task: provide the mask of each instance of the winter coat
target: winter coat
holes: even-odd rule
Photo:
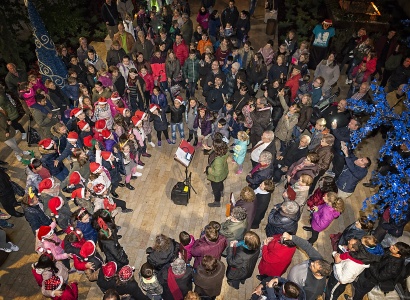
[[[243,122],[237,122],[237,120],[232,117],[229,121],[228,124],[229,127],[233,129],[231,130],[230,128],[230,137],[237,139],[238,137],[238,132],[241,131],[245,131],[245,127]]]
[[[268,105],[264,106],[266,107],[256,109],[250,113],[250,117],[252,118],[252,122],[253,124],[251,128],[251,134],[257,135],[258,136],[262,136],[263,132],[267,129],[270,121],[271,115],[271,107]]]
[[[319,207],[317,206],[324,204],[324,202],[323,198],[324,194],[319,186],[309,198],[307,201],[307,204],[310,210],[311,209],[315,206]],[[337,190],[336,191],[337,193]]]
[[[277,234],[273,236],[273,240],[268,244],[262,247],[262,257],[258,266],[259,274],[263,275],[272,276],[280,276],[284,274],[289,266],[292,260],[294,254],[296,250],[296,247],[289,247],[284,245],[280,243],[281,234]]]
[[[336,279],[342,284],[346,284],[351,283],[366,269],[371,266],[368,264],[364,264],[362,261],[352,258],[348,252],[339,255],[342,261],[333,265],[333,274]]]
[[[140,39],[138,38],[134,44],[132,50],[130,51],[134,54],[140,52],[143,54],[143,58],[146,60],[150,60],[151,57],[153,52],[154,47],[151,41],[145,39],[143,43],[142,43]]]
[[[8,119],[12,120],[12,121],[17,119],[18,117],[19,119],[19,114],[16,107],[10,102],[15,100],[11,99],[10,95],[5,93],[3,90],[1,93],[0,91],[0,107],[6,112]]]
[[[126,49],[124,49],[126,53],[130,53],[132,51],[135,40],[131,33],[124,31],[126,42]],[[121,32],[118,32],[114,34],[113,41],[118,41],[121,46],[123,45],[122,41],[122,37],[120,33]],[[107,63],[108,65],[108,62]]]
[[[189,59],[186,59],[184,64],[183,67],[183,75],[184,79],[188,79],[188,82],[191,83],[197,83],[197,82],[199,78],[199,60],[196,58],[192,59],[188,58]]]
[[[144,80],[145,84],[145,91],[149,92],[151,94],[154,87],[154,79],[152,75],[148,73],[146,75],[142,75],[142,73],[139,73],[140,77]]]
[[[23,208],[24,215],[32,230],[33,234],[35,234],[38,229],[42,226],[49,226],[52,222],[50,218],[46,215],[45,214],[40,204],[38,204],[34,206],[28,206],[24,205]]]
[[[180,73],[181,65],[180,66],[180,62],[177,57],[175,60],[166,60],[166,74],[167,78],[174,79],[178,77]]]
[[[283,96],[279,95],[279,98],[282,106],[284,110],[283,116],[280,119],[275,130],[275,137],[284,142],[289,142],[292,138],[292,134],[294,126],[298,123],[299,114],[295,113],[289,116],[287,116],[287,115],[289,111],[289,107],[286,102]]]
[[[307,147],[303,148],[299,148],[299,143],[293,142],[287,147],[285,149],[282,153],[283,158],[280,162],[281,165],[290,167],[292,164],[303,157],[306,157],[308,153],[308,149]]]
[[[251,25],[250,22],[248,15],[245,19],[239,18],[235,27],[236,27],[236,33],[238,40],[242,42],[244,41],[244,37],[247,36],[250,30]]]
[[[185,105],[181,105],[178,109],[173,105],[171,105],[170,110],[171,110],[170,119],[170,123],[175,124],[181,123],[183,122],[183,118],[185,111]]]
[[[227,177],[229,172],[227,160],[228,154],[227,152],[225,155],[220,156],[216,156],[211,162],[210,159],[214,156],[212,151],[209,156],[209,158],[207,170],[207,179],[210,181],[215,182],[219,182],[224,181]]]
[[[260,84],[266,79],[267,75],[267,68],[265,64],[264,64],[261,66],[259,72],[257,69],[253,60],[249,63],[249,64],[246,71],[249,82],[253,85]]]
[[[37,103],[31,106],[30,109],[31,112],[34,120],[39,127],[40,132],[42,138],[52,138],[51,131],[50,133],[50,128],[58,122],[59,122],[58,118],[53,114],[52,118],[50,119],[47,115],[48,113],[52,113],[52,107],[47,106],[43,106]]]
[[[305,203],[308,197],[309,193],[309,186],[303,185],[300,184],[300,182],[296,182],[296,183],[292,185],[292,188],[296,194],[295,199],[294,201],[301,206]],[[286,196],[285,200],[287,201],[289,200]]]
[[[329,90],[338,80],[340,75],[340,70],[338,65],[334,62],[329,65],[327,65],[327,59],[323,59],[317,66],[314,73],[314,77],[317,78],[318,76],[322,76],[325,80],[322,87],[322,90],[325,91]]]
[[[220,260],[222,252],[223,252],[227,245],[227,240],[223,235],[219,235],[215,242],[210,241],[204,236],[196,240],[191,250],[191,255],[195,258],[193,266],[195,269],[201,264],[202,260],[205,255],[210,255],[214,257],[219,260]]]
[[[259,257],[260,249],[250,250],[243,247],[236,247],[236,251],[231,247],[227,247],[227,255],[226,259],[228,265],[226,273],[227,280],[236,280],[240,281],[245,280],[252,277],[257,261]]]
[[[301,78],[302,77],[300,73],[298,74],[290,77],[287,81],[285,85],[285,87],[289,87],[291,91],[291,100],[293,103],[296,97],[297,97],[297,93],[299,86],[299,81]]]
[[[186,59],[188,58],[189,54],[188,47],[183,39],[179,45],[178,46],[175,42],[173,45],[173,50],[175,54],[175,56],[179,61],[181,68],[184,64]]]
[[[63,134],[59,133],[55,125],[52,127],[51,127],[50,131],[53,136],[53,140],[55,143],[57,147],[57,152],[61,155],[66,148],[67,144],[67,134]]]
[[[112,66],[116,66],[121,63],[124,56],[127,55],[125,50],[122,48],[118,49],[120,50],[112,49],[108,50],[106,58],[106,62],[108,67]],[[120,45],[122,45],[122,43],[120,40]]]
[[[221,234],[226,237],[228,243],[234,240],[243,240],[243,238],[247,228],[247,221],[246,219],[238,222],[233,222],[232,220],[228,219],[228,220],[222,223],[221,224],[220,234]]]
[[[211,15],[209,19],[208,27],[209,29],[209,35],[213,37],[216,37],[218,32],[221,25],[221,20],[219,17],[215,18]]]
[[[228,93],[228,88],[226,84],[222,84],[217,90],[214,86],[210,86],[207,84],[205,84],[204,89],[204,94],[206,97],[207,108],[211,111],[213,111],[217,112],[224,106],[226,94]]]
[[[198,129],[198,127],[201,131],[201,135],[204,136],[211,134],[212,128],[212,124],[209,115],[205,115],[204,119],[206,120],[200,119],[199,113],[198,113],[195,118],[193,127],[194,129]]]
[[[310,121],[313,112],[313,108],[311,106],[303,105],[302,103],[301,108],[299,114],[298,123],[295,125],[298,127],[302,130],[305,130]]]
[[[193,277],[194,271],[192,266],[188,265],[187,266],[184,274],[180,276],[175,276],[175,280],[183,296],[186,296],[187,292],[192,290]],[[170,266],[163,268],[158,275],[158,279],[163,288],[162,299],[165,300],[174,300],[174,298],[169,288],[168,283],[168,279],[169,269],[172,267]]]
[[[313,178],[317,177],[318,171],[318,167],[315,163],[311,165],[306,165],[301,169],[296,172],[291,178],[290,180],[290,184],[292,185],[299,181],[299,179],[303,173],[309,175]],[[286,175],[290,177],[292,173],[294,169],[294,168],[303,163],[306,158],[301,158],[296,162],[291,165],[288,170]]]
[[[168,129],[168,123],[166,117],[166,112],[163,110],[162,109],[159,115],[154,115],[153,113],[151,117],[153,121],[154,129],[157,131],[164,131]]]
[[[247,151],[247,147],[249,143],[249,141],[244,141],[238,140],[236,143],[236,144],[233,149],[234,152],[233,157],[233,158],[238,165],[242,165],[244,161]]]
[[[356,222],[354,222],[354,223],[345,228],[339,240],[338,245],[347,245],[349,240],[353,238],[356,239],[360,240],[361,238],[367,234],[368,233],[364,230],[356,227]]]
[[[201,39],[198,43],[197,48],[197,49],[200,53],[201,55],[205,53],[205,48],[209,46],[213,47],[212,46],[212,42],[209,39],[205,41]]]
[[[323,146],[318,146],[315,151],[318,155],[319,157],[319,161],[315,164],[317,165],[319,174],[321,174],[328,170],[331,162],[332,162],[334,156],[333,151],[333,147],[331,146],[327,146],[321,147]]]
[[[111,237],[106,240],[100,239],[99,241],[102,247],[101,248],[104,253],[106,257],[106,262],[112,261],[117,263],[117,268],[120,269],[124,266],[129,264],[129,260],[128,257],[123,248],[119,243],[119,242]]]
[[[151,99],[150,103],[152,104],[156,104],[160,106],[161,110],[163,110],[166,112],[168,108],[168,102],[166,96],[162,93],[161,93],[157,95],[157,96],[153,94],[151,95]]]
[[[64,164],[60,161],[59,162],[56,167],[55,165],[54,167],[54,161],[59,159],[59,154],[54,149],[48,150],[39,147],[39,151],[41,155],[42,155],[41,160],[43,166],[48,169],[51,175],[54,176],[62,172],[65,168]]]
[[[319,206],[318,205],[318,210],[312,214],[311,225],[313,230],[320,232],[326,229],[332,222],[332,221],[340,216],[340,212],[337,211],[332,207],[325,203]]]
[[[236,6],[235,5],[232,9],[229,7],[226,8],[222,11],[221,15],[221,19],[223,27],[225,28],[227,23],[229,23],[235,28],[239,18],[239,12]]]
[[[157,271],[161,270],[164,266],[170,263],[175,260],[178,256],[180,244],[179,243],[172,239],[169,249],[167,249],[160,251],[152,249],[151,247],[147,248],[146,253],[148,254],[147,259],[147,260]]]
[[[368,173],[368,169],[360,167],[354,164],[354,162],[357,158],[354,156],[345,157],[345,165],[341,173],[336,182],[337,187],[341,190],[347,193],[353,193],[357,185]]]
[[[203,28],[205,32],[208,30],[209,24],[208,26],[209,20],[210,13],[206,12],[203,14],[200,13],[202,12],[199,12],[196,19],[197,23]]]
[[[15,130],[7,123],[8,119],[3,110],[2,112],[0,109],[0,141],[3,142],[8,140],[14,137],[15,135]],[[6,133],[10,134],[6,137]]]
[[[268,76],[269,82],[273,82],[280,79],[280,75],[283,74],[285,77],[287,73],[287,67],[283,64],[279,66],[277,63],[274,63],[270,69],[268,73]]]
[[[188,129],[191,130],[196,130],[196,128],[194,126],[195,122],[197,118],[198,110],[197,112],[197,107],[191,108],[193,107],[187,107],[187,108],[185,111],[185,117]],[[197,125],[198,127],[198,124]]]
[[[245,209],[247,213],[247,219],[246,217],[247,223],[247,231],[251,230],[251,226],[253,222],[255,215],[256,211],[255,204],[256,206],[256,201],[251,202],[247,202],[241,199],[240,198],[237,202],[236,200],[235,206],[231,206],[231,212],[234,207],[240,207],[241,207]]]
[[[28,168],[30,167],[26,167],[25,169],[26,177],[27,175],[26,182],[26,187],[25,189],[27,194],[29,186],[30,187],[34,187],[38,190],[39,184],[43,179],[40,174],[35,173]],[[51,178],[51,173],[50,176]]]
[[[295,214],[288,215],[283,212],[281,208],[282,203],[279,203],[273,208],[268,217],[268,223],[265,230],[267,236],[272,236],[276,234],[283,234],[285,231],[291,234],[295,234],[297,230],[298,226],[298,222],[301,216],[300,208]]]
[[[264,59],[266,66],[268,66],[272,64],[272,60],[274,57],[274,51],[272,47],[267,45],[259,49],[258,53],[261,53]],[[285,72],[284,74],[286,74]]]
[[[222,285],[223,280],[225,275],[225,266],[222,262],[218,260],[218,264],[215,271],[211,274],[207,273],[202,265],[199,266],[196,273],[194,273],[195,292],[202,296],[214,297],[219,295],[221,291]]]
[[[265,180],[270,179],[272,178],[273,170],[273,166],[271,163],[270,165],[262,169],[262,168],[258,170],[253,174],[248,174],[246,177],[246,182],[247,180],[249,186],[253,189],[257,189],[261,183]]]
[[[83,234],[84,238],[87,240],[91,240],[94,242],[98,241],[97,240],[97,231],[93,228],[92,223],[92,218],[89,219],[91,220],[87,223],[82,223],[84,222],[77,221],[76,228],[80,229]]]
[[[144,294],[138,284],[134,278],[132,278],[126,282],[122,282],[122,284],[118,284],[115,286],[115,290],[121,295],[130,295],[132,300],[133,299],[144,300],[149,300],[150,298]]]
[[[161,82],[165,82],[167,81],[166,68],[165,58],[161,57],[162,58],[156,58],[158,57],[154,56],[151,58],[151,62],[152,74],[154,78],[154,83],[156,80],[157,84],[157,85]]]

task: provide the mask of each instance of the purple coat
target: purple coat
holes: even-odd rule
[[[227,244],[226,238],[220,234],[217,240],[214,242],[207,240],[205,236],[201,237],[200,239],[196,240],[191,250],[191,254],[195,259],[193,267],[196,269],[201,263],[202,260],[205,255],[210,255],[214,257],[219,260],[221,259],[221,255],[225,248],[226,248]]]
[[[318,206],[318,211],[313,213],[311,223],[312,229],[318,232],[320,232],[324,230],[330,225],[332,221],[338,217],[339,217],[340,213],[330,206],[325,203],[325,204]]]

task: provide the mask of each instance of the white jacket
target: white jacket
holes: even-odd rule
[[[363,264],[355,261],[351,259],[347,258],[347,259],[341,261],[340,263],[334,264],[333,269],[335,278],[342,284],[346,284],[351,283],[367,268],[369,268],[370,265]]]

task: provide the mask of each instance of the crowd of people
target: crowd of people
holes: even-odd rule
[[[404,260],[410,256],[410,246],[402,242],[387,243],[385,238],[399,238],[410,217],[410,213],[399,222],[385,213],[376,224],[365,217],[360,218],[341,233],[332,235],[333,263],[328,262],[314,247],[319,235],[343,214],[345,203],[368,172],[371,162],[369,157],[357,156],[350,142],[351,134],[360,128],[367,118],[366,114],[348,109],[348,101],[364,100],[372,104],[369,81],[375,78],[386,89],[388,102],[397,113],[404,111],[404,86],[410,78],[410,56],[406,55],[407,48],[398,42],[396,29],[390,29],[387,35],[374,40],[361,27],[338,54],[331,49],[331,39],[335,34],[331,20],[326,20],[314,27],[312,43],[299,40],[292,29],[275,51],[272,39],[258,50],[253,49],[249,34],[256,1],[251,1],[250,11],[238,11],[233,0],[221,13],[214,9],[215,1],[203,0],[196,16],[197,26],[193,25],[189,3],[185,1],[157,1],[158,7],[153,5],[135,7],[130,0],[106,0],[100,11],[113,43],[104,62],[85,37],[79,38],[79,48],[74,52],[62,44],[57,51],[67,68],[68,78],[62,88],[49,79],[43,81],[37,71],[19,69],[11,62],[7,64],[6,87],[0,85],[0,140],[13,150],[17,160],[25,166],[26,187],[20,188],[7,173],[6,162],[0,160],[0,201],[4,210],[0,214],[0,251],[18,251],[20,247],[6,240],[5,229],[15,227],[7,220],[13,217],[25,217],[35,236],[38,261],[32,265],[32,272],[44,296],[54,299],[78,299],[77,282],[69,282],[69,273],[82,272],[104,292],[104,299],[120,299],[120,295],[129,295],[134,299],[214,299],[220,294],[225,278],[230,288],[239,289],[258,267],[260,283],[255,289],[251,299],[316,299],[321,295],[327,300],[338,299],[349,283],[354,287],[353,299],[360,300],[376,286],[386,293],[394,290],[395,285],[408,275]],[[154,244],[146,249],[147,261],[141,265],[137,276],[120,241],[120,228],[115,222],[124,214],[133,212],[118,193],[119,189],[136,190],[131,182],[141,176],[145,165],[150,163],[149,149],[162,146],[162,136],[170,146],[185,139],[203,153],[198,159],[207,159],[206,176],[210,183],[214,200],[207,205],[212,208],[220,207],[230,163],[234,165],[236,175],[247,173],[238,201],[231,201],[226,220],[211,221],[198,236],[183,230],[176,239],[160,234],[155,237]],[[41,138],[36,152],[21,150],[15,135],[21,132],[21,140],[32,140],[32,131],[27,133],[20,119],[27,112],[33,120]],[[310,213],[310,226],[302,226],[311,236],[308,241],[296,235],[304,208]],[[346,65],[346,84],[350,85],[348,94],[336,101],[335,88]],[[272,194],[277,186],[284,187],[282,197],[267,215]],[[310,258],[289,268],[297,246]],[[267,221],[264,239],[255,232],[263,220]],[[404,158],[410,153],[404,143],[400,149]],[[243,164],[249,158],[253,168],[247,171]],[[19,190],[21,198],[19,203],[15,195]]]

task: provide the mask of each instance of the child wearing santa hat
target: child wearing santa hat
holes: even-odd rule
[[[141,116],[140,117],[142,121],[142,127],[145,133],[145,136],[148,142],[152,148],[155,148],[155,144],[152,141],[152,125],[150,121],[150,116],[148,113],[144,113],[137,115],[138,111],[134,114],[137,116]],[[145,138],[144,139],[145,141]]]
[[[97,240],[97,232],[92,225],[92,221],[93,221],[92,217],[88,211],[83,207],[80,208],[72,213],[72,224],[75,224],[75,227],[81,230],[85,239],[87,240],[91,240],[94,242],[98,241]]]
[[[116,116],[115,114],[114,121],[113,130],[119,138],[122,134],[123,134],[128,131],[128,125],[125,121],[123,115],[119,114],[117,114]]]
[[[107,102],[107,99],[101,96],[95,104],[94,116],[94,120],[99,120],[103,119],[106,121],[106,125],[108,129],[111,129],[113,125],[113,115],[112,115],[110,107]]]
[[[118,138],[117,134],[108,129],[104,129],[101,133],[104,139],[104,146],[105,150],[110,151],[110,152],[113,151],[113,147],[118,143]]]
[[[163,110],[167,111],[168,109],[168,102],[166,97],[165,94],[162,93],[160,88],[157,86],[156,85],[153,89],[152,96],[151,94],[151,99],[150,103],[153,104],[155,104],[159,106],[161,110]]]
[[[85,208],[87,211],[92,212],[94,211],[94,206],[93,202],[91,198],[91,193],[88,189],[84,187],[82,187],[75,189],[71,194],[71,199],[75,201],[73,202],[79,207]]]
[[[48,201],[48,207],[51,212],[51,216],[54,217],[58,225],[62,230],[66,230],[69,227],[71,218],[71,212],[68,206],[65,202],[62,197],[57,196],[52,198]]]
[[[85,137],[89,136],[93,136],[92,128],[91,127],[86,121],[82,120],[80,121],[78,121],[77,124],[78,128],[80,129],[79,138],[81,142],[83,141]]]
[[[77,282],[72,282],[68,284],[65,284],[63,277],[54,275],[50,278],[44,281],[42,285],[42,291],[45,296],[50,294],[51,299],[56,300],[78,300],[78,286]]]
[[[100,289],[104,294],[107,290],[115,288],[116,286],[116,282],[117,266],[116,262],[112,261],[108,261],[107,263],[102,266],[99,270],[97,280],[97,284]],[[145,298],[140,298],[143,299]]]
[[[55,147],[55,143],[52,139],[48,138],[40,141],[39,144],[39,151],[42,156],[41,159],[42,165],[49,170],[51,175],[62,181],[68,176],[69,172],[67,168],[64,165],[59,158],[60,157]],[[57,165],[56,163],[57,160]]]
[[[25,217],[29,224],[34,234],[42,226],[47,226],[52,223],[51,219],[45,214],[43,204],[39,202],[38,194],[38,190],[33,186],[29,186],[27,189],[26,195],[23,196],[22,202],[22,206]]]
[[[41,181],[39,185],[38,191],[38,195],[40,198],[44,206],[44,210],[45,214],[51,218],[53,216],[52,212],[49,207],[48,204],[51,198],[56,197],[60,197],[64,198],[64,196],[61,192],[60,184],[58,181],[51,177],[52,178],[47,178]],[[62,205],[64,205],[69,209],[67,204],[66,203]]]
[[[74,267],[79,271],[84,271],[87,277],[91,281],[96,281],[96,275],[99,271],[103,264],[103,260],[100,254],[96,250],[96,246],[94,241],[88,240],[82,245],[80,250],[79,255],[73,255]]]
[[[123,143],[119,143],[121,158],[124,166],[125,172],[125,186],[130,190],[135,190],[135,188],[130,184],[131,178],[135,178],[143,175],[139,171],[138,173],[137,169],[143,169],[143,166],[139,165],[135,162],[135,157],[132,155],[130,147],[127,140]]]
[[[66,230],[66,235],[63,242],[64,246],[64,252],[70,254],[74,254],[78,256],[80,255],[80,250],[83,244],[87,241],[84,237],[82,231],[78,228],[73,227],[75,226],[69,226]]]
[[[130,133],[129,138],[129,140],[133,141],[135,146],[137,146],[138,150],[138,159],[137,163],[140,165],[144,165],[141,160],[140,156],[147,157],[151,157],[151,154],[148,154],[147,151],[146,140],[146,136],[145,131],[143,127],[143,121],[140,117],[136,116],[132,117],[132,119],[134,126],[134,127],[132,131],[132,136]]]
[[[37,240],[36,246],[37,252],[41,255],[40,249],[49,249],[54,259],[62,262],[67,269],[70,269],[70,259],[73,255],[65,253],[62,247],[62,240],[55,234],[54,230],[56,227],[56,223],[52,222],[49,226],[41,226],[37,232]]]
[[[67,136],[67,144],[65,149],[64,150],[57,159],[57,161],[61,162],[66,159],[71,163],[71,155],[74,148],[78,148],[82,149],[83,145],[81,139],[80,141],[78,133],[74,131],[70,131]]]
[[[92,189],[95,196],[94,199],[94,213],[101,209],[104,209],[110,212],[111,216],[115,217],[119,212],[128,213],[132,212],[134,210],[126,208],[126,202],[122,200],[118,199],[111,198],[109,194],[108,187],[100,179],[96,179],[93,183]]]
[[[185,138],[184,134],[184,130],[183,117],[186,109],[184,103],[183,99],[181,96],[177,96],[174,101],[174,105],[172,105],[170,109],[171,113],[171,118],[170,116],[172,143],[175,144],[176,142],[176,129],[178,128],[181,140]]]
[[[39,184],[43,179],[51,177],[51,175],[48,169],[44,168],[43,167],[40,159],[36,158],[32,158],[27,166],[25,170],[26,176],[27,174],[26,183],[26,193],[27,191],[29,186],[34,186],[37,190]]]
[[[157,132],[158,146],[161,146],[161,137],[163,133],[165,137],[169,145],[173,142],[169,139],[168,130],[168,122],[166,118],[166,113],[163,109],[162,111],[159,106],[155,104],[151,104],[150,107],[151,118],[149,119],[153,120],[154,128]]]
[[[121,175],[125,175],[125,172],[122,160],[118,157],[119,153],[115,154],[111,152],[107,151],[96,151],[96,161],[101,163],[102,166],[108,171],[110,175],[111,185],[111,193],[114,197],[118,197],[115,191],[116,191],[117,187],[124,187],[125,185],[121,183],[122,179]]]

